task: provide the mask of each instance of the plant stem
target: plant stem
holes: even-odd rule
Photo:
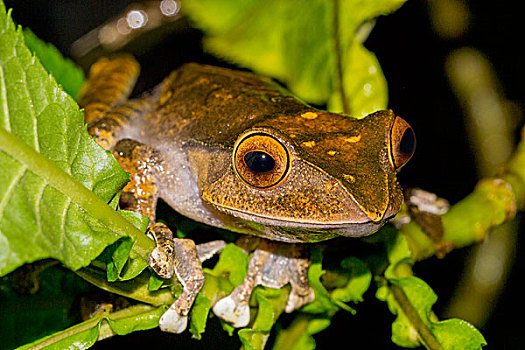
[[[67,329],[61,332],[55,333],[48,337],[38,340],[35,342],[19,348],[19,350],[29,349],[34,350],[44,349],[51,346],[76,334],[79,334],[84,332],[95,327],[101,321],[102,317],[101,316],[95,317]]]
[[[426,345],[427,349],[434,350],[442,350],[442,347],[432,333],[427,327],[421,319],[417,311],[414,307],[410,302],[408,298],[402,289],[398,286],[394,284],[390,284],[389,287],[391,291],[394,298],[402,311],[410,321],[412,325],[417,332],[422,341]]]
[[[106,291],[120,295],[145,303],[156,306],[173,303],[175,300],[169,288],[163,288],[157,291],[148,291],[148,282],[149,274],[143,272],[142,274],[130,281],[118,282],[108,282],[106,275],[103,271],[97,271],[95,268],[87,267],[76,271],[76,274],[88,282]]]
[[[20,347],[19,350],[29,349],[34,350],[49,348],[72,348],[68,341],[68,337],[74,341],[78,336],[77,342],[81,345],[88,345],[88,347],[97,340],[104,339],[117,334],[111,327],[111,325],[103,321],[124,321],[128,319],[132,322],[138,318],[150,320],[148,325],[143,329],[153,328],[164,309],[159,312],[159,308],[145,305],[135,305],[128,308],[120,310],[116,312],[108,314],[102,314],[62,331],[36,341],[30,344]],[[94,333],[82,335],[82,333],[92,330]],[[128,331],[120,329],[120,333],[129,333]],[[130,329],[132,332],[134,329]]]
[[[340,38],[339,31],[339,11],[340,7],[339,0],[334,0],[333,18],[334,40],[335,49],[336,65],[336,71],[337,83],[341,99],[344,114],[350,114],[351,112],[350,106],[349,106],[345,89],[344,84],[344,77],[342,61],[342,54]]]
[[[442,218],[444,233],[442,240],[436,243],[422,231],[416,223],[412,222],[403,226],[400,230],[407,238],[413,259],[417,261],[430,257],[438,252],[441,247],[448,245],[454,248],[459,248],[483,241],[491,228],[508,221],[515,217],[516,212],[525,208],[525,128],[523,128],[521,140],[516,150],[504,170],[499,176],[480,180],[473,192],[452,207]]]

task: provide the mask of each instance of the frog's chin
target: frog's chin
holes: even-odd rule
[[[269,217],[222,207],[220,211],[238,219],[241,227],[250,229],[244,233],[254,234],[272,240],[288,242],[292,243],[305,242],[311,243],[325,240],[339,236],[354,237],[360,237],[369,235],[375,232],[381,228],[389,218],[378,222],[371,221],[355,222],[346,221],[328,222],[314,222],[306,220],[284,219]],[[238,227],[232,229],[236,231],[244,231]]]

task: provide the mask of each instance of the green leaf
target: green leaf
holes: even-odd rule
[[[372,279],[372,275],[366,263],[355,257],[348,257],[341,262],[341,265],[344,270],[349,271],[348,281],[344,287],[334,289],[331,293],[331,299],[339,305],[342,303],[353,302],[357,303],[363,301],[363,295],[368,289]]]
[[[257,317],[252,328],[246,328],[239,330],[238,335],[245,349],[254,350],[259,349],[263,349],[269,335],[269,332],[274,322],[274,312],[271,303],[263,296],[257,293],[256,298],[258,306],[258,310]]]
[[[272,288],[258,287],[253,291],[252,298],[257,302],[257,315],[251,328],[246,328],[239,330],[238,335],[245,349],[256,350],[263,350],[272,328],[280,315],[284,310],[289,293],[289,288],[273,289]]]
[[[437,301],[437,297],[430,287],[421,279],[414,277],[405,277],[407,278],[389,279],[391,292],[385,297],[391,311],[398,316],[392,325],[392,341],[398,345],[406,347],[416,347],[422,344],[430,349],[440,345],[444,350],[451,349],[480,349],[487,343],[479,331],[467,322],[459,319],[453,319],[442,321],[437,321],[433,318],[431,309],[433,304]]]
[[[136,252],[144,258],[154,244],[107,204],[126,183],[128,176],[118,165],[114,158],[95,143],[87,133],[82,114],[74,100],[59,87],[53,77],[47,74],[40,63],[25,46],[22,31],[16,29],[2,2],[0,2],[0,161],[3,165],[0,170],[0,275],[6,274],[22,264],[45,258],[56,258],[69,268],[75,270],[86,265],[102,252],[104,248],[121,237],[131,236],[140,241]]]
[[[376,56],[365,48],[357,39],[350,45],[344,63],[343,61],[344,70],[343,81],[345,94],[347,98],[349,109],[356,118],[362,117],[381,109],[386,109],[388,101],[388,86]],[[341,90],[334,88],[329,96],[327,108],[333,112],[344,112],[342,100]]]
[[[148,291],[156,291],[160,289],[167,280],[162,278],[155,273],[151,274],[149,279],[148,282]]]
[[[311,303],[303,307],[301,311],[314,314],[324,314],[328,317],[332,316],[341,308],[354,314],[357,312],[345,303],[351,302],[359,302],[363,300],[363,295],[369,288],[372,277],[371,273],[366,264],[356,257],[348,257],[341,261],[342,270],[333,273],[345,281],[343,285],[328,292],[322,282],[322,277],[325,272],[322,268],[322,255],[319,249],[315,249],[312,255],[312,263],[309,269],[309,281],[315,293],[315,300]]]
[[[384,274],[386,278],[391,278],[402,277],[403,272],[401,269],[407,266],[412,266],[414,263],[406,236],[400,232],[390,227],[383,231],[385,235],[386,251],[389,264]]]
[[[204,333],[209,314],[212,304],[210,299],[206,297],[201,294],[198,294],[191,311],[190,326],[189,330],[192,334],[195,339],[199,340],[202,338],[202,334]]]
[[[248,269],[248,261],[249,263],[248,255],[244,253],[242,249],[231,242],[224,248],[219,257],[219,260],[213,269],[204,269],[205,272],[213,276],[220,278],[226,278],[231,284],[233,288],[239,285],[243,282]],[[231,290],[227,291],[231,293]]]
[[[25,28],[23,32],[26,44],[32,53],[37,56],[42,64],[48,72],[52,74],[66,92],[75,98],[78,94],[85,80],[84,74],[81,68],[77,66],[74,62],[66,58],[52,45],[41,40],[29,29]]]
[[[105,249],[103,253],[98,258],[106,264],[107,277],[108,281],[113,282],[119,280],[120,273],[124,266],[133,244],[132,240],[127,237],[120,239]],[[124,256],[124,260],[122,263],[122,256]]]
[[[360,26],[380,15],[388,14],[402,5],[405,0],[384,0],[368,1],[346,0],[334,1],[312,0],[283,1],[275,0],[223,1],[207,0],[187,0],[183,8],[196,25],[205,32],[205,47],[211,52],[255,71],[278,79],[286,84],[292,92],[308,102],[318,104],[328,103],[330,110],[341,111],[343,104],[341,92],[341,82],[344,89],[349,112],[358,117],[386,107],[387,99],[387,84],[375,56],[364,48],[357,34]]]
[[[152,291],[148,289],[148,283],[150,279],[150,274],[147,270],[145,271],[135,278],[129,281],[124,281],[108,282],[106,276],[106,271],[97,269],[91,266],[79,270],[75,273],[97,287],[106,291],[120,295],[145,303],[156,306],[159,306],[164,304],[171,305],[175,300],[173,293],[171,292],[169,288],[162,288],[158,290]]]
[[[19,348],[20,350],[29,349],[54,349],[58,350],[67,349],[86,349],[92,346],[98,338],[104,339],[104,338],[115,335],[124,335],[135,331],[151,329],[157,327],[161,315],[166,311],[167,307],[154,307],[146,305],[137,305],[106,315],[100,315],[72,327]]]
[[[147,261],[133,251],[134,241],[129,237],[123,237],[105,249],[99,259],[105,263],[108,277],[108,281],[123,281],[131,279],[139,275],[148,265]],[[145,232],[149,221],[148,218],[136,212],[124,210],[118,212],[130,222],[137,227],[138,231]]]
[[[325,272],[322,268],[322,253],[320,249],[316,247],[312,251],[311,259],[312,261],[308,271],[309,282],[315,293],[315,298],[313,302],[304,306],[301,311],[309,313],[318,314],[324,313],[331,315],[338,311],[338,307],[333,303],[328,292],[321,282],[321,277]]]

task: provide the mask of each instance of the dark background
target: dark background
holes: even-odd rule
[[[411,0],[392,15],[380,18],[366,43],[367,47],[377,55],[389,84],[389,107],[408,121],[415,130],[418,142],[416,153],[400,175],[401,185],[422,188],[436,193],[454,203],[471,192],[477,180],[473,155],[465,131],[463,112],[449,86],[444,69],[445,56],[452,50],[461,46],[471,46],[483,51],[492,62],[508,98],[522,105],[525,87],[523,83],[525,76],[523,61],[521,16],[516,3],[511,1],[489,2],[472,1],[468,3],[472,14],[470,31],[457,40],[441,39],[431,28],[426,2]],[[120,13],[131,1],[33,0],[5,1],[7,7],[14,8],[13,17],[17,23],[30,28],[42,39],[53,44],[66,55],[70,52],[71,43],[108,19]],[[335,316],[333,326],[315,336],[319,350],[343,343],[349,347],[362,348],[358,344],[371,348],[396,348],[390,341],[392,316],[384,303],[378,302],[370,291],[364,303],[357,305],[358,316],[342,312]],[[201,47],[201,33],[186,27],[173,32],[160,43],[137,54],[143,70],[135,92],[151,88],[172,70],[183,63],[193,61],[224,65],[225,63],[203,53]],[[489,321],[481,330],[489,344],[488,349],[506,349],[523,348],[525,341],[522,318],[524,309],[523,295],[525,290],[520,278],[523,272],[523,258],[519,257],[521,239],[518,237],[516,262],[499,300],[487,301],[497,303],[495,310]],[[207,349],[238,348],[237,336],[228,337],[212,319],[202,341],[191,340],[188,334],[176,337],[153,330],[107,340],[96,344],[95,349],[107,349],[117,346],[136,349],[140,346],[175,346]],[[459,279],[468,249],[453,251],[443,260],[432,258],[417,264],[415,270],[434,290],[440,298],[434,309],[438,315],[452,296],[454,286]]]

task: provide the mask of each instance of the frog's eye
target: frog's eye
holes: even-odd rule
[[[394,167],[398,170],[411,158],[415,150],[415,145],[416,143],[414,131],[406,121],[399,117],[396,117],[391,132],[390,143],[391,141],[391,155]]]
[[[290,158],[288,150],[278,139],[268,134],[261,132],[252,132],[242,135],[234,146],[233,159],[233,165],[238,176],[247,184],[252,187],[260,189],[269,189],[281,184],[288,174],[290,166]]]

